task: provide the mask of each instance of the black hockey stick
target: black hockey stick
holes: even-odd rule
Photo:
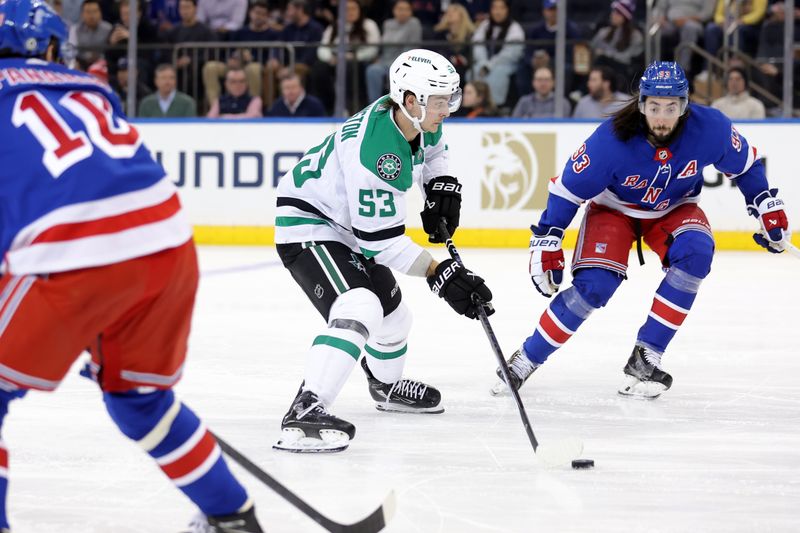
[[[384,529],[393,516],[395,508],[395,496],[393,491],[390,492],[379,507],[363,520],[350,524],[342,524],[329,519],[304,501],[298,496],[271,476],[218,436],[213,434],[223,452],[260,481],[272,489],[283,498],[299,509],[306,515],[328,531],[336,533],[376,533]]]
[[[510,385],[511,381],[509,375],[510,371],[497,339],[484,308],[484,304],[477,294],[473,294],[473,300],[477,308],[478,317],[481,323],[498,362],[504,380],[513,397],[518,409],[526,432],[534,451],[537,451],[539,444],[534,434],[532,427],[521,399],[518,392],[514,387]],[[445,244],[450,255],[462,268],[466,268],[457,249],[454,244],[448,231],[445,218],[440,220],[439,227],[440,235],[445,238]]]
[[[504,380],[516,404],[526,432],[534,451],[546,464],[555,465],[566,463],[578,457],[583,452],[583,443],[572,439],[542,447],[536,438],[523,403],[517,390],[512,386],[509,376],[510,371],[496,336],[490,323],[484,307],[485,303],[474,293],[473,300],[476,305],[478,317],[486,334],[495,355]],[[464,269],[464,264],[447,228],[446,221],[443,217],[439,224],[440,235],[445,238],[445,244],[451,257]]]

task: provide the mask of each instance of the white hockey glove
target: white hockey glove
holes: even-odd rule
[[[760,193],[755,199],[752,205],[748,205],[748,212],[758,219],[761,225],[761,232],[753,234],[754,241],[772,253],[782,253],[786,248],[786,243],[791,241],[791,233],[788,226],[788,220],[784,210],[784,202],[777,197],[778,189],[774,189]]]
[[[531,226],[533,233],[530,243],[529,273],[536,288],[542,295],[549,298],[557,292],[562,281],[565,262],[562,249],[563,229],[552,227],[544,234],[535,226]]]

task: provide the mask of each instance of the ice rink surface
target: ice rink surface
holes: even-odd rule
[[[281,420],[302,378],[305,351],[324,324],[270,248],[202,248],[200,252],[202,276],[186,370],[177,392],[218,433],[319,510],[341,523],[356,521],[375,508],[390,489],[397,491],[399,509],[387,532],[798,532],[800,523],[800,261],[786,254],[720,252],[692,311],[664,358],[664,366],[676,378],[673,388],[657,401],[643,402],[616,396],[623,368],[662,276],[655,254],[648,253],[644,268],[631,256],[629,277],[607,307],[596,312],[573,338],[520,391],[540,442],[576,436],[586,444],[583,456],[597,461],[593,471],[576,471],[566,467],[546,469],[537,464],[511,398],[492,398],[487,391],[494,382],[495,359],[480,324],[456,315],[417,278],[398,277],[415,317],[405,374],[439,387],[447,411],[440,415],[389,414],[375,411],[361,370],[357,366],[331,411],[357,425],[357,435],[347,452],[327,455],[299,455],[272,451]],[[11,455],[10,515],[14,533],[177,533],[196,511],[143,452],[121,435],[105,413],[95,384],[77,375],[77,364],[55,394],[32,393],[13,404],[2,433]],[[462,249],[465,264],[487,279],[498,312],[490,318],[507,356],[531,333],[548,301],[536,293],[527,275],[527,251]],[[238,467],[233,468],[255,499],[261,523],[272,533],[318,532],[320,527]]]

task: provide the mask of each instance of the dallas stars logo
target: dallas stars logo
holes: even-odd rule
[[[361,262],[357,256],[353,253],[351,253],[351,257],[352,259],[349,263],[357,270],[363,272],[365,275],[367,272],[366,267]]]
[[[396,155],[391,153],[380,155],[377,162],[377,172],[381,178],[387,181],[393,181],[399,177],[402,166],[400,158]]]

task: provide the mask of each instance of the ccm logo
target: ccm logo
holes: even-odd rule
[[[461,193],[461,184],[457,183],[439,182],[433,183],[432,191],[449,192]]]

